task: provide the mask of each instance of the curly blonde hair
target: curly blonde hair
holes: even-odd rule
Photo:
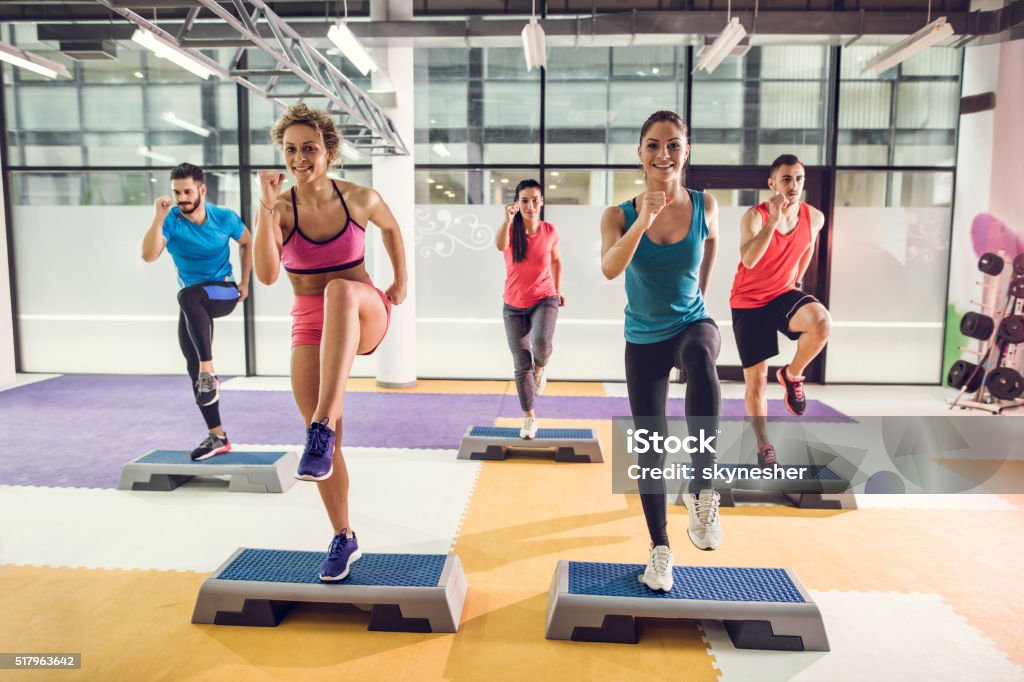
[[[271,131],[271,139],[278,148],[282,147],[285,132],[290,126],[298,124],[308,126],[320,133],[328,156],[329,165],[334,163],[338,157],[340,151],[341,139],[333,119],[324,111],[310,108],[303,102],[290,106],[274,125]]]

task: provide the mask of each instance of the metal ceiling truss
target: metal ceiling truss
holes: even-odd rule
[[[369,156],[409,155],[409,151],[390,120],[378,104],[349,80],[342,72],[261,0],[231,0],[227,2],[212,0],[195,0],[183,23],[175,21],[176,35],[168,32],[139,14],[132,7],[160,7],[158,0],[150,0],[146,3],[95,0],[140,28],[148,30],[181,49],[223,79],[230,79],[283,108],[298,100],[318,98],[328,100],[327,112],[341,117],[341,126],[346,143]],[[203,8],[211,13],[227,27],[229,35],[214,37],[200,37],[197,27],[210,25],[196,23]],[[276,65],[269,69],[243,67],[243,56],[252,49],[272,58]],[[204,54],[200,50],[227,47],[236,48],[229,69]]]

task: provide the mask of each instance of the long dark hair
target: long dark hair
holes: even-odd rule
[[[521,212],[517,211],[513,219],[511,230],[511,239],[513,262],[520,262],[525,259],[528,245],[526,235],[524,221]],[[523,179],[515,188],[515,202],[518,206],[520,192],[529,188],[536,188],[540,190],[543,198],[543,186],[537,181],[533,179]]]

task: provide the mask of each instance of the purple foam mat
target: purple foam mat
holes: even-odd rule
[[[64,376],[0,392],[0,484],[76,487],[117,487],[123,464],[153,449],[193,449],[206,435],[205,424],[193,400],[187,377],[141,376]],[[350,446],[457,449],[468,425],[476,424],[492,425],[499,410],[501,395],[458,395],[350,393],[346,396],[343,444]],[[221,394],[221,418],[230,439],[235,443],[292,445],[305,443],[305,427],[289,391],[226,391]]]
[[[193,401],[187,377],[82,375],[64,376],[0,392],[0,484],[63,487],[117,487],[123,464],[153,449],[193,449],[206,435],[205,425]],[[343,441],[345,446],[457,449],[468,425],[493,425],[496,418],[522,416],[515,394],[438,394],[351,392],[346,396]],[[305,428],[289,391],[229,391],[221,393],[221,417],[233,443],[295,445],[305,442]],[[536,406],[541,419],[608,419],[629,414],[626,398],[588,397],[540,397]],[[844,420],[849,419],[821,402],[810,400],[804,420]],[[743,416],[742,400],[723,400],[724,416]],[[669,415],[683,415],[683,399],[669,400]],[[770,401],[770,416],[786,415],[782,401]]]

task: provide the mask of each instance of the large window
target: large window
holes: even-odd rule
[[[61,166],[130,167],[170,166],[186,161],[202,165],[218,165],[237,162],[237,113],[235,84],[214,79],[203,80],[130,43],[121,45],[116,61],[74,61],[35,39],[33,26],[15,25],[3,31],[11,42],[67,66],[73,78],[52,80],[22,69],[9,69],[4,73],[7,86],[7,129],[12,166],[57,167]],[[229,59],[230,51],[216,50],[207,53],[217,59]]]
[[[961,51],[948,48],[932,48],[879,75],[861,73],[864,63],[879,52],[881,48],[853,46],[842,50],[837,162],[841,165],[874,166],[953,166],[959,110]]]
[[[826,98],[830,60],[827,48],[815,46],[765,46],[752,48],[743,56],[728,59],[710,75],[700,70],[694,75],[692,102],[692,163],[723,165],[766,165],[782,153],[794,153],[811,165],[825,164],[825,145],[827,122]]]
[[[521,49],[504,48],[470,49],[433,48],[414,50],[415,78],[414,104],[415,112],[415,154],[418,164],[526,164],[539,162],[540,99],[539,70],[527,72]]]
[[[416,224],[406,235],[416,241],[421,372],[425,375],[491,376],[508,362],[500,327],[501,256],[493,247],[493,236],[517,182],[530,176],[542,182],[547,202],[546,218],[559,227],[566,266],[560,344],[576,349],[560,360],[560,376],[582,379],[621,379],[622,281],[604,282],[599,269],[601,211],[645,189],[636,154],[640,125],[655,110],[670,109],[688,118],[691,129],[690,180],[699,183],[703,173],[756,174],[742,189],[713,189],[723,210],[713,313],[728,326],[724,298],[738,257],[732,240],[744,208],[756,199],[767,165],[781,153],[795,153],[823,177],[831,261],[820,274],[837,323],[825,368],[830,381],[861,377],[870,356],[885,355],[877,380],[938,382],[945,276],[942,239],[948,237],[962,52],[936,47],[877,77],[859,72],[878,47],[761,44],[723,62],[713,74],[692,73],[694,47],[640,45],[629,47],[552,47],[546,71],[527,71],[520,47],[414,49],[414,136]],[[166,168],[186,160],[206,167],[211,199],[245,214],[243,195],[256,193],[254,169],[282,165],[268,135],[282,109],[247,91],[242,109],[234,82],[202,80],[122,39],[114,61],[72,61],[36,38],[34,25],[0,27],[0,38],[67,65],[73,77],[54,81],[4,66],[6,125],[9,151],[24,369],[75,371],[43,337],[78,335],[100,345],[100,331],[145,344],[149,333],[171,343],[173,277],[158,275],[170,262],[144,268],[136,253],[156,196],[167,192]],[[283,281],[270,291],[256,289],[251,307],[255,332],[244,347],[242,307],[225,326],[226,372],[245,369],[246,352],[260,374],[287,373],[289,287]],[[96,265],[118,282],[131,281],[138,291],[118,291],[113,279],[96,280],[116,292],[108,296],[85,285],[66,302],[49,290],[51,269],[36,266],[48,244],[80,244],[84,240],[106,253]],[[347,159],[336,174],[368,186],[387,181],[373,176],[369,159]],[[355,72],[325,43],[320,46],[358,87],[369,90],[370,79]],[[150,281],[158,305],[147,312],[137,299]],[[274,61],[250,54],[246,69],[273,69]],[[222,47],[207,53],[227,66],[236,52]],[[911,282],[928,282],[927,292],[896,295]],[[865,294],[863,272],[867,262],[878,287]],[[179,370],[176,350],[168,350],[166,372]],[[238,130],[250,130],[247,147],[239,147]]]

